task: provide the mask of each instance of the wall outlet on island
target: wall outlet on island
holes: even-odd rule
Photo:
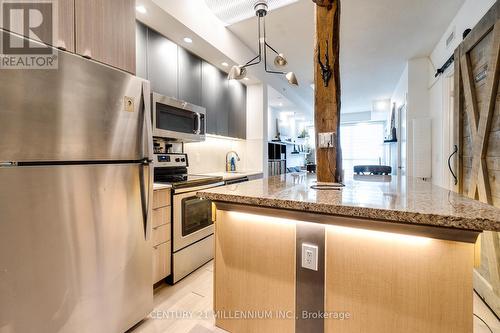
[[[308,269],[316,271],[318,270],[318,246],[310,244],[303,243],[302,246],[302,267]]]

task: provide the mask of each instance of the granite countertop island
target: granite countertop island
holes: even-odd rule
[[[463,196],[417,179],[393,176],[356,176],[352,179],[346,180],[343,190],[315,190],[310,187],[316,184],[316,178],[315,174],[296,173],[256,180],[250,182],[200,191],[197,195],[214,201],[282,209],[341,216],[366,218],[404,223],[483,231],[500,231],[500,209]]]
[[[218,313],[237,311],[285,311],[293,314],[285,319],[279,316],[257,319],[216,318],[216,325],[229,332],[252,332],[269,331],[292,332],[440,332],[471,333],[473,325],[472,300],[472,275],[480,242],[475,242],[483,231],[500,231],[500,209],[482,203],[417,179],[392,176],[355,176],[347,181],[341,190],[321,190],[310,188],[317,184],[315,174],[294,173],[200,191],[197,195],[214,201],[215,213],[214,310]],[[337,314],[342,310],[349,318],[329,316],[310,317],[308,313]]]

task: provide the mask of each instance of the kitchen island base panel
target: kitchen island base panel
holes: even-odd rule
[[[324,332],[351,332],[390,333],[413,332],[438,333],[472,333],[472,304],[473,300],[472,277],[475,244],[324,224],[325,232],[325,260],[319,262],[325,271],[324,289],[324,313],[340,319],[324,319]],[[225,210],[217,210],[215,228],[216,239],[214,281],[214,305],[217,326],[230,332],[301,332],[295,320],[305,320],[296,308],[295,290],[299,287],[295,269],[300,263],[296,256],[296,228],[299,223],[301,228],[306,224],[316,225],[313,220],[304,221],[278,218],[275,211],[269,216],[238,212],[239,206],[233,204],[234,211],[224,204]],[[258,314],[270,310],[274,315],[293,312],[293,316],[285,318],[244,319],[236,316]]]
[[[473,293],[472,278],[474,245],[470,244],[425,238],[384,234],[377,235],[370,231],[332,227],[326,227],[326,286],[325,311],[347,311],[353,316],[348,320],[325,320],[325,332],[359,332],[382,333],[395,332],[458,333],[473,332]]]
[[[216,315],[216,326],[231,332],[258,332],[287,333],[294,332],[295,319],[286,316],[295,313],[295,225],[291,223],[275,223],[273,218],[267,218],[261,221],[257,221],[250,215],[243,215],[235,216],[233,212],[218,210],[215,225],[215,236],[214,299],[214,308]],[[253,319],[236,318],[241,315],[249,315],[261,316],[270,312],[273,318]],[[279,312],[283,319],[274,315]]]

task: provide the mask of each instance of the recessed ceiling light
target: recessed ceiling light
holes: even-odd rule
[[[245,77],[244,80],[247,81],[250,79],[247,77]]]
[[[230,65],[226,62],[222,62],[222,66],[227,67]]]
[[[383,99],[381,100],[377,100],[373,101],[373,111],[384,112],[384,111],[386,112],[390,111],[390,99]]]
[[[190,44],[194,41],[192,39],[188,37],[184,37],[183,41]]]
[[[281,101],[279,104],[280,107],[283,107],[283,103]]]
[[[147,10],[146,9],[143,5],[140,5],[136,6],[136,11],[142,14],[146,14]]]

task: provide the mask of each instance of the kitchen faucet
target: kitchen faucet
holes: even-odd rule
[[[237,161],[240,161],[240,158],[236,151],[229,151],[226,155],[226,172],[231,172],[231,164],[229,160],[229,156],[232,154],[236,155]],[[237,169],[233,170],[236,171],[236,170]]]

